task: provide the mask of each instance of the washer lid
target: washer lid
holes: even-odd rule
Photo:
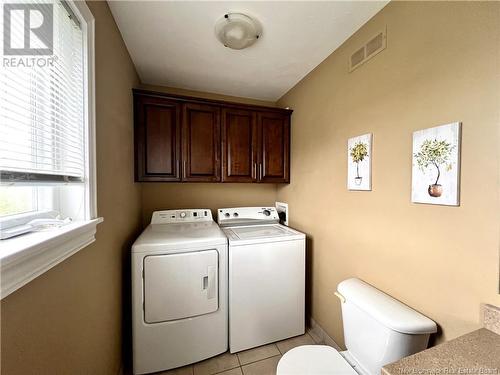
[[[321,345],[306,345],[294,348],[285,353],[279,362],[277,368],[277,375],[358,375],[357,373],[340,354],[337,350],[329,346]]]
[[[257,243],[262,242],[272,242],[284,240],[290,240],[301,239],[305,237],[305,235],[285,226],[278,224],[267,224],[265,225],[258,225],[240,226],[224,228],[223,230],[232,245],[237,244]]]
[[[137,239],[132,247],[132,252],[141,252],[161,250],[166,250],[164,251],[186,248],[205,246],[215,246],[227,243],[227,238],[217,224],[211,220],[206,222],[187,223],[165,224],[150,224]]]

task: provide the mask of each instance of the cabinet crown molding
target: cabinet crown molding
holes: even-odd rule
[[[136,88],[132,89],[134,96],[136,95],[162,98],[174,100],[180,102],[207,104],[219,105],[231,108],[249,109],[250,110],[260,111],[281,112],[290,115],[293,113],[293,109],[268,106],[263,106],[254,104],[250,104],[238,102],[196,97],[169,93]]]

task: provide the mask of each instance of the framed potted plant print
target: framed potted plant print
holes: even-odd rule
[[[370,133],[348,139],[348,167],[347,186],[349,190],[358,190],[371,191],[371,168],[372,146],[372,134]]]
[[[461,130],[461,123],[455,122],[448,124],[413,132],[412,172],[412,202],[419,203],[459,206],[460,152]]]

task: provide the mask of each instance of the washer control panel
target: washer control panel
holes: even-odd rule
[[[217,211],[217,223],[222,226],[239,225],[262,224],[279,222],[279,217],[275,207],[239,207],[235,208],[222,208]]]
[[[213,221],[212,214],[210,209],[184,209],[180,210],[169,210],[155,211],[152,215],[151,224],[166,224],[188,222]]]

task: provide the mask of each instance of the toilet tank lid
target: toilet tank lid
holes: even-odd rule
[[[352,303],[388,328],[401,333],[410,334],[428,334],[437,332],[436,323],[422,314],[361,280],[356,278],[351,278],[340,282],[337,288],[338,292],[344,296],[347,302]]]

